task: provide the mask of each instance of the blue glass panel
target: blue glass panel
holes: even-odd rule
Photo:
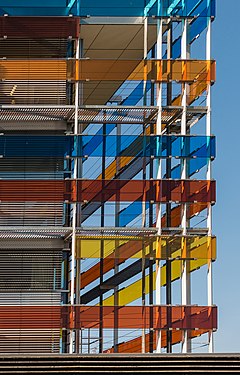
[[[200,16],[204,17],[215,16],[216,10],[216,5],[215,0],[189,0],[185,1],[179,0],[163,0],[162,3],[161,15],[166,16]]]
[[[184,3],[186,3],[186,15],[191,16],[197,16],[204,17],[215,16],[216,14],[216,9],[215,11],[216,5],[215,0],[188,0]]]
[[[147,157],[153,156],[163,158],[171,156],[175,157],[204,158],[215,158],[215,137],[197,136],[158,136],[124,135],[118,136],[109,134],[114,129],[115,125],[111,124],[106,126],[106,135],[102,136],[102,129],[100,129],[96,135],[70,136],[33,136],[29,135],[19,136],[0,136],[0,154],[6,157],[63,157],[67,155],[83,157],[87,156],[100,157],[103,155],[103,140],[105,140],[105,156],[112,157],[120,156]]]
[[[147,0],[146,3],[144,13],[145,16],[151,16],[155,15],[155,17],[158,13],[158,0]]]
[[[204,158],[209,157],[215,158],[215,137],[195,136],[141,136],[131,135],[127,136],[123,135],[118,137],[115,135],[110,135],[105,137],[106,147],[105,156],[130,156],[149,157],[151,156],[164,158],[169,156],[178,157],[200,157]],[[96,135],[94,136],[83,136],[83,154],[79,155],[97,156],[96,157],[102,156],[102,148],[101,144],[104,137],[101,135]],[[117,152],[117,143],[118,145],[119,149]]]
[[[9,7],[9,6],[13,7],[17,7],[26,8],[24,7],[33,8],[43,7],[46,8],[52,7],[61,8],[66,8],[66,0],[19,0],[1,0],[1,7]]]
[[[185,155],[188,155],[192,157],[204,158],[209,157],[215,157],[215,137],[208,137],[198,136],[196,137],[189,137],[188,142],[186,142],[185,147],[187,148],[185,151]]]
[[[175,15],[184,16],[197,16],[201,14],[203,16],[215,16],[215,0],[211,1],[209,7],[209,0],[188,0],[184,2],[181,0],[162,0],[160,8],[157,7],[158,1],[133,0],[106,0],[102,2],[98,0],[85,0],[67,1],[72,6],[67,6],[67,2],[64,0],[33,0],[10,0],[12,1],[2,0],[0,11],[1,14],[33,16],[43,15],[47,16],[53,15],[58,16],[70,14],[81,16],[85,16],[89,15],[93,17],[101,16],[104,17],[137,17],[146,15],[150,16],[154,15],[163,16]]]
[[[35,1],[29,0],[1,0],[0,15],[6,14],[18,16],[62,16],[68,14],[66,6],[66,0],[33,0]]]
[[[115,16],[120,17],[129,16],[127,17],[134,16],[144,16],[144,12],[145,2],[144,0],[105,0],[100,2],[96,0],[80,0],[80,14],[84,16],[84,15],[97,16]]]

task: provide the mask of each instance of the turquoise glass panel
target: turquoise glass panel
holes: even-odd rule
[[[65,0],[33,0],[1,0],[0,13],[1,15],[6,14],[18,16],[59,16],[71,14],[84,17],[86,16],[97,17],[137,17],[146,15],[151,16],[153,15],[158,16],[199,16],[200,14],[204,17],[209,16],[215,16],[215,0],[212,0],[208,6],[209,0],[188,0],[183,2],[182,0],[159,0],[160,7],[158,7],[158,0],[153,1],[137,0],[105,0],[101,2],[98,0],[79,0],[66,2]]]

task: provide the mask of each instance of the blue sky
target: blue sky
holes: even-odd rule
[[[217,0],[217,17],[213,24],[212,51],[212,57],[217,60],[217,81],[213,90],[212,106],[213,132],[217,137],[217,157],[213,166],[213,175],[217,182],[217,203],[213,211],[213,227],[218,240],[218,258],[214,265],[214,301],[219,307],[219,328],[215,336],[215,352],[240,352],[240,326],[238,320],[240,316],[240,241],[237,236],[240,231],[240,201],[238,197],[240,181],[239,165],[240,157],[240,127],[239,118],[240,102],[239,97],[240,77],[240,39],[239,28],[240,0]]]

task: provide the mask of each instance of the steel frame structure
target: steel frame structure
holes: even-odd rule
[[[212,231],[212,207],[216,201],[215,182],[212,178],[212,162],[215,157],[215,138],[211,132],[211,87],[215,81],[215,61],[211,59],[211,26],[215,16],[215,0],[119,0],[98,2],[94,0],[46,0],[32,2],[28,0],[1,1],[0,9],[0,128],[0,199],[1,203],[0,222],[0,336],[4,337],[0,352],[17,353],[116,353],[190,352],[199,335],[204,338],[209,352],[214,352],[213,333],[217,328],[217,307],[213,304],[212,265],[216,258],[216,239]],[[205,302],[202,291],[205,282],[207,298]]]

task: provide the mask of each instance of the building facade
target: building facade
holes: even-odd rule
[[[212,265],[216,258],[216,239],[212,231],[212,208],[216,199],[216,188],[211,169],[215,154],[215,138],[211,132],[211,88],[215,81],[215,62],[211,56],[211,26],[215,16],[215,0],[41,0],[0,0],[0,129],[0,201],[0,353],[117,353],[190,352],[204,346],[207,351],[213,352],[213,333],[217,328],[217,307],[213,304]]]

